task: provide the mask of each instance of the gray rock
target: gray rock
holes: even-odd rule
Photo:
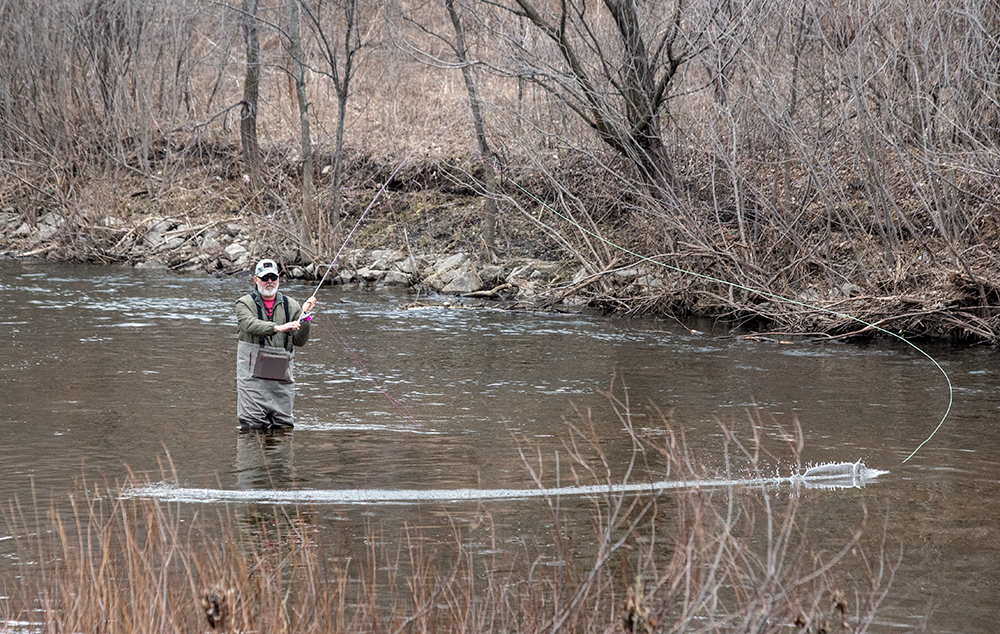
[[[394,263],[394,268],[400,272],[413,276],[420,275],[421,272],[429,266],[427,259],[421,256],[412,257],[408,256]]]
[[[164,219],[153,223],[144,236],[144,243],[148,246],[156,248],[160,246],[163,242],[165,233],[170,230],[176,225],[175,221],[168,219]]]
[[[591,274],[589,270],[585,267],[581,267],[571,278],[571,284],[575,285],[579,284],[588,278]]]
[[[434,268],[437,273],[444,273],[457,268],[469,260],[465,253],[459,253],[446,258],[442,261],[435,263]]]
[[[51,238],[65,222],[65,218],[59,214],[51,212],[43,215],[38,221],[38,231],[36,235],[36,240],[45,241]]]
[[[146,270],[164,270],[168,268],[166,264],[162,261],[154,258],[150,260],[139,262],[134,266],[135,269]]]
[[[449,294],[462,294],[476,291],[482,289],[482,281],[474,266],[470,262],[466,262],[461,268],[454,272],[451,279],[440,291]]]
[[[454,277],[454,273],[450,271],[443,273],[433,273],[427,276],[423,279],[423,283],[427,286],[429,290],[436,292],[442,292],[444,288]]]
[[[385,271],[380,269],[372,269],[367,267],[363,267],[357,270],[357,277],[366,282],[376,282],[382,278],[385,274]]]
[[[504,267],[501,265],[486,265],[481,268],[479,272],[480,279],[484,284],[489,283],[495,284],[501,282],[504,276]]]
[[[388,250],[374,250],[371,254],[372,261],[368,268],[374,269],[383,270],[388,269],[397,256],[398,251]]]
[[[411,283],[412,277],[408,274],[401,271],[394,270],[390,270],[385,273],[385,277],[383,278],[383,282],[388,285],[401,286],[407,286]]]
[[[640,276],[640,272],[639,268],[634,266],[613,272],[612,276],[619,281],[628,283],[636,280]]]
[[[48,226],[57,227],[62,226],[65,222],[65,218],[59,214],[54,212],[50,212],[45,214],[38,219],[38,224],[41,226]]]
[[[843,285],[842,290],[843,294],[847,297],[852,297],[862,295],[864,291],[860,286],[848,282]]]
[[[224,251],[225,257],[232,262],[234,262],[242,258],[246,258],[248,255],[248,251],[243,245],[234,242],[225,248]]]
[[[26,222],[22,222],[19,227],[15,230],[14,235],[16,237],[26,237],[31,235],[34,230],[32,226]]]

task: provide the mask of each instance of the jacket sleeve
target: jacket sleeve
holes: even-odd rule
[[[251,337],[257,337],[261,336],[268,337],[274,334],[274,330],[275,324],[270,321],[258,319],[255,311],[246,302],[244,297],[236,301],[235,308],[239,331]]]
[[[303,346],[307,343],[310,332],[311,321],[300,323],[300,328],[292,333],[292,341],[295,347],[299,347]],[[290,320],[294,321],[300,318],[302,314],[301,306],[294,300],[289,297],[289,302]]]

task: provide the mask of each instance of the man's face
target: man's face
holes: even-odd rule
[[[279,280],[277,275],[273,273],[268,273],[260,277],[253,277],[257,288],[262,297],[270,298],[275,296],[279,285]]]

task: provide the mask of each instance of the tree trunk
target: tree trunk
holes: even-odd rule
[[[260,156],[257,133],[257,116],[260,66],[259,55],[259,44],[256,20],[258,1],[254,0],[242,0],[242,29],[246,46],[246,72],[244,84],[244,93],[241,110],[241,142],[251,195],[255,196],[261,189],[261,179]]]
[[[495,160],[491,153],[486,137],[481,105],[469,62],[464,29],[454,5],[454,0],[443,0],[456,34],[455,53],[461,65],[461,69],[469,97],[479,153],[484,163],[484,182],[485,198],[483,214],[483,240],[492,260],[496,255],[495,237],[497,204],[494,166]]]
[[[311,250],[310,222],[316,220],[316,230],[318,234],[322,232],[322,223],[315,216],[314,205],[313,162],[308,105],[305,82],[300,32],[300,13],[298,0],[288,0],[289,21],[288,34],[291,55],[293,63],[293,73],[300,120],[300,129],[302,160],[302,192],[303,196],[301,233],[303,241],[303,248]]]

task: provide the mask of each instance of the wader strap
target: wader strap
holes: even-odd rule
[[[290,321],[289,306],[289,302],[288,297],[283,295],[283,306],[285,314],[285,319],[286,323]],[[292,350],[289,344],[289,336],[288,331],[285,331],[284,336],[284,347],[287,351],[292,352]]]
[[[257,310],[259,319],[264,321],[263,311],[261,305],[257,302],[255,297],[255,303]],[[259,344],[262,349],[265,345],[265,336],[258,336]]]

